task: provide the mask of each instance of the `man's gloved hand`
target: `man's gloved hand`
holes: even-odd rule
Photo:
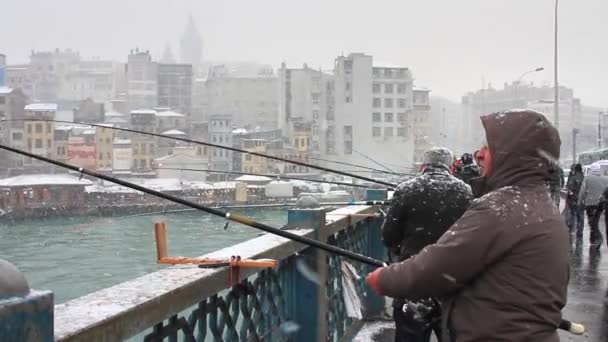
[[[365,280],[367,285],[371,288],[373,292],[381,296],[383,295],[380,290],[378,282],[378,278],[383,268],[381,267],[368,274]]]

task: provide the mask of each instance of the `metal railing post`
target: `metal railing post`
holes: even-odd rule
[[[54,339],[54,306],[53,293],[49,291],[30,291],[28,284],[21,272],[13,265],[5,261],[0,259],[0,340],[5,341],[31,341],[52,342]]]
[[[302,253],[300,262],[305,262],[310,265],[314,262],[317,284],[297,270],[297,266],[291,257],[288,270],[290,274],[287,281],[291,284],[285,286],[287,309],[293,321],[303,327],[293,336],[295,341],[325,341],[327,336],[327,289],[328,265],[326,252],[309,248]],[[322,241],[327,241],[325,234],[325,209],[292,209],[288,211],[288,226],[292,228],[309,229],[315,229],[315,239]]]
[[[378,260],[387,260],[386,250],[383,244],[381,227],[383,223],[383,218],[376,218],[367,222],[367,255]],[[385,298],[377,295],[367,287],[367,293],[365,297],[365,306],[367,315],[379,315],[384,310],[385,304]],[[386,189],[368,189],[366,195],[366,200],[371,201],[384,201],[387,199],[388,193]],[[375,268],[370,266],[368,269],[371,271]]]

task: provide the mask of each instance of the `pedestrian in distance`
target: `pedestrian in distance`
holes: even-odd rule
[[[575,164],[571,169],[566,186],[567,193],[566,198],[566,210],[568,211],[567,218],[567,223],[570,233],[576,233],[576,237],[578,241],[582,241],[584,226],[584,212],[585,208],[578,203],[579,194],[584,178],[583,172],[581,164]]]
[[[480,176],[480,172],[478,166],[474,163],[473,154],[466,153],[461,156],[459,166],[457,170],[455,171],[454,175],[458,178],[464,181],[465,183],[470,184],[471,180]]]
[[[600,202],[603,192],[608,186],[608,177],[602,174],[601,166],[597,165],[591,165],[589,175],[585,177],[580,188],[578,199],[578,206],[585,209],[590,230],[590,244],[599,248],[604,240],[599,229],[599,221],[601,213],[600,206]]]

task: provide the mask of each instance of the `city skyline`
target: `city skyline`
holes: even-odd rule
[[[167,40],[173,51],[179,51],[179,40],[191,14],[203,39],[203,57],[209,61],[254,61],[270,64],[276,69],[283,60],[290,66],[305,64],[331,70],[333,58],[343,52],[360,51],[376,56],[377,60],[410,67],[416,72],[417,83],[433,89],[433,93],[456,101],[466,92],[480,88],[483,80],[498,88],[532,68],[543,66],[545,71],[525,77],[527,81],[537,84],[552,83],[552,0],[529,2],[521,0],[494,2],[466,0],[455,3],[429,1],[425,3],[384,1],[375,6],[339,1],[328,3],[309,3],[305,6],[274,1],[202,4],[192,1],[167,4],[157,4],[134,0],[126,3],[110,0],[90,11],[89,5],[62,0],[51,3],[31,0],[4,5],[5,19],[0,24],[0,32],[4,33],[2,52],[6,54],[9,64],[26,63],[31,50],[49,50],[71,48],[86,56],[124,61],[129,50],[135,47],[151,51],[155,59],[160,59]],[[608,106],[600,80],[608,74],[608,68],[602,64],[608,57],[608,50],[591,42],[600,41],[608,26],[599,16],[608,6],[600,0],[591,0],[582,5],[571,2],[560,3],[560,83],[572,88],[586,105]],[[23,25],[28,22],[48,22],[48,13],[56,13],[51,25]],[[34,12],[27,10],[33,7],[40,9]],[[513,53],[522,49],[526,54]],[[22,20],[26,14],[31,21]],[[136,18],[131,13],[141,13]],[[73,16],[77,12],[85,15]]]

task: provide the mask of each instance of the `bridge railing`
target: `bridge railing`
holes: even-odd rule
[[[341,275],[341,258],[274,235],[265,234],[253,239],[208,254],[204,257],[221,258],[238,255],[244,258],[270,258],[280,261],[277,269],[261,269],[242,268],[237,276],[229,268],[203,269],[191,266],[173,266],[84,296],[54,307],[54,341],[119,341],[129,339],[149,341],[270,341],[336,341],[357,328],[357,320],[348,317],[343,298],[344,292]],[[287,228],[296,234],[321,240],[349,250],[380,259],[385,258],[380,236],[381,218],[372,216],[378,209],[368,206],[346,206],[330,212],[320,209],[290,209]],[[356,289],[363,302],[367,317],[378,314],[384,309],[384,300],[370,292],[364,285],[364,276],[371,270],[370,266],[352,262],[361,277],[357,280]],[[380,190],[369,190],[368,199],[381,200],[387,195]]]

